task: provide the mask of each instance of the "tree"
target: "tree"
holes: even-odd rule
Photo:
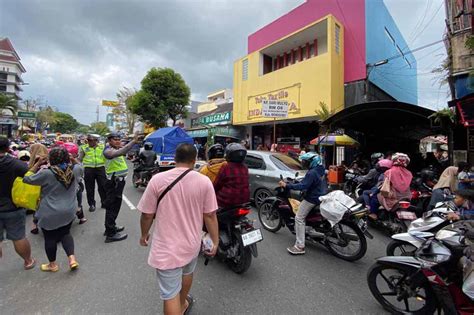
[[[91,127],[87,125],[81,124],[80,124],[76,130],[78,133],[82,134],[86,134],[90,133],[90,131]]]
[[[48,105],[44,107],[40,107],[40,109],[37,113],[37,118],[36,120],[39,131],[42,131],[50,128],[52,124],[54,124],[57,120],[57,118],[55,114],[56,112],[54,108]]]
[[[331,112],[328,107],[326,103],[321,101],[319,104],[321,109],[315,110],[316,115],[317,114],[320,121],[323,121],[330,117],[332,113]]]
[[[115,122],[120,122],[122,126],[124,126],[129,134],[133,134],[135,124],[137,121],[137,115],[131,111],[131,105],[133,96],[138,92],[132,88],[123,87],[117,94],[117,98],[119,102],[118,106],[113,108],[112,111],[115,117]]]
[[[105,122],[92,122],[90,128],[91,133],[98,134],[104,136],[108,133],[110,132],[110,131]]]
[[[15,115],[17,110],[18,110],[18,103],[16,99],[16,98],[13,97],[6,94],[1,93],[0,96],[0,115],[4,110],[9,111],[13,114],[11,115]]]
[[[58,132],[65,133],[69,133],[73,132],[80,126],[79,122],[75,119],[69,114],[64,113],[60,112],[54,112],[54,116],[55,120],[50,126],[53,131]]]
[[[187,116],[187,111],[186,107],[189,103],[190,94],[190,90],[183,79],[180,74],[169,68],[152,68],[143,79],[141,82],[141,90],[134,95],[130,101],[130,107],[133,113],[137,114],[146,122],[157,128],[165,126],[168,119],[172,120],[173,126],[175,125],[177,120]]]

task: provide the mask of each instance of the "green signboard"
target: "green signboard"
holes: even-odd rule
[[[223,112],[221,113],[217,113],[209,115],[196,118],[191,121],[191,126],[194,127],[201,125],[211,125],[225,122],[230,123],[232,118],[231,112]]]
[[[240,139],[245,139],[245,135],[246,131],[245,127],[237,126],[219,126],[211,128],[215,136],[224,137],[230,137]],[[209,134],[209,129],[205,128],[204,129],[192,130],[188,130],[186,131],[189,136],[196,138],[207,137]]]
[[[18,118],[25,119],[36,119],[36,113],[34,112],[28,112],[22,111],[18,111],[17,114]]]

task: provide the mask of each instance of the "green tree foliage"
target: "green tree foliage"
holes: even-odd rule
[[[38,131],[42,131],[50,128],[52,124],[54,124],[57,120],[57,116],[55,115],[56,111],[52,106],[46,105],[48,106],[40,107],[40,109],[37,113],[37,117]]]
[[[328,107],[326,103],[321,101],[319,104],[320,108],[316,110],[315,111],[320,121],[323,121],[330,117],[332,113],[331,112]]]
[[[93,122],[92,124],[91,122],[90,131],[91,133],[98,134],[103,136],[110,132],[109,128],[107,126],[106,122]]]
[[[17,110],[18,110],[18,104],[17,100],[13,97],[6,94],[1,93],[0,96],[0,114],[5,110],[11,112],[12,115],[15,115]]]
[[[80,126],[79,122],[70,115],[65,113],[59,112],[54,112],[54,121],[50,126],[51,130],[55,132],[66,133],[71,133],[75,131]]]
[[[137,114],[146,122],[157,128],[165,126],[168,119],[172,120],[174,126],[177,120],[187,116],[187,111],[186,107],[189,103],[190,93],[190,89],[186,84],[180,74],[169,68],[152,68],[143,79],[141,82],[141,90],[134,95],[130,101],[130,107],[133,113]]]

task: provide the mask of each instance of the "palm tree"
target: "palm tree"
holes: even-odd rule
[[[0,94],[0,114],[5,110],[9,111],[13,114],[11,115],[15,115],[18,108],[18,102],[14,97],[4,94]]]

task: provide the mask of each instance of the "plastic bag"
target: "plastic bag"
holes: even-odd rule
[[[23,208],[33,210],[37,210],[40,198],[41,186],[32,185],[24,183],[22,177],[17,177],[14,181],[12,189],[12,200],[15,205],[19,208]],[[32,172],[27,172],[24,176],[32,175]]]
[[[337,190],[319,198],[321,202],[320,209],[321,215],[325,218],[330,222],[331,226],[333,226],[339,222],[347,211],[357,203],[350,197],[348,196],[341,190]]]

